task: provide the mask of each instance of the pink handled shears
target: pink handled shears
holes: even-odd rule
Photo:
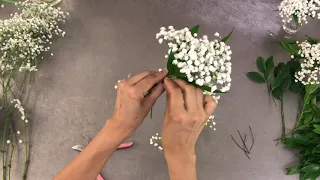
[[[131,147],[134,143],[135,142],[130,141],[132,142],[122,143],[118,148],[118,149],[122,149]],[[76,145],[71,148],[80,152],[82,152],[84,150],[85,146],[83,145]],[[99,180],[104,180],[102,176],[100,175],[102,174],[99,174],[96,179]]]

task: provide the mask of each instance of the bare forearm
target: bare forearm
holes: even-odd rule
[[[124,134],[121,134],[121,131],[117,130],[117,128],[112,125],[107,123],[104,127],[87,147],[64,169],[55,177],[55,180],[77,179],[78,180],[95,180],[97,176],[101,170],[112,154],[126,137]]]
[[[167,161],[170,179],[171,180],[197,180],[196,169],[196,157],[194,154],[182,155],[172,155],[166,154],[165,156]]]

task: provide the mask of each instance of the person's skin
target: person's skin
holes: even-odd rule
[[[170,180],[196,180],[196,157],[194,148],[198,137],[204,126],[205,122],[209,115],[213,113],[216,105],[213,99],[209,96],[203,97],[201,90],[190,85],[181,80],[165,78],[167,74],[167,70],[160,72],[154,72],[146,71],[133,76],[119,84],[114,115],[108,120],[103,128],[88,146],[53,179],[56,180],[95,180],[101,170],[112,154],[122,142],[132,135],[132,134],[141,124],[157,100],[166,88],[167,94],[167,103],[162,136],[162,141],[166,159],[168,164]],[[152,89],[147,95],[144,94]]]

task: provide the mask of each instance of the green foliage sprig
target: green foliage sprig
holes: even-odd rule
[[[287,175],[300,173],[300,180],[308,180],[306,179],[316,180],[320,175],[320,109],[317,105],[317,102],[320,101],[320,89],[318,85],[302,85],[299,81],[295,82],[295,73],[301,69],[300,60],[303,59],[299,54],[300,48],[295,40],[283,40],[279,43],[285,51],[291,55],[290,61],[286,62],[281,62],[274,66],[273,57],[269,57],[266,61],[261,56],[257,60],[257,66],[260,72],[248,72],[248,77],[258,83],[266,83],[271,96],[276,99],[280,100],[280,105],[282,124],[282,135],[281,140],[287,149],[288,148],[298,150],[298,157],[300,161],[297,165],[287,168]],[[283,98],[284,93],[289,91],[295,93],[298,97],[300,107],[295,128],[288,134],[286,134],[284,110],[283,109]],[[307,41],[311,44],[317,44],[318,40],[312,38],[306,35]]]

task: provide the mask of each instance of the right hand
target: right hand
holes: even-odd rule
[[[198,138],[208,118],[214,111],[216,107],[216,103],[211,96],[203,96],[202,90],[193,86],[182,80],[178,79],[173,79],[165,78],[164,82],[165,88],[167,92],[167,98],[166,111],[164,121],[164,125],[162,135],[162,143],[167,160],[168,162],[168,157],[183,158],[195,156],[195,145]]]

